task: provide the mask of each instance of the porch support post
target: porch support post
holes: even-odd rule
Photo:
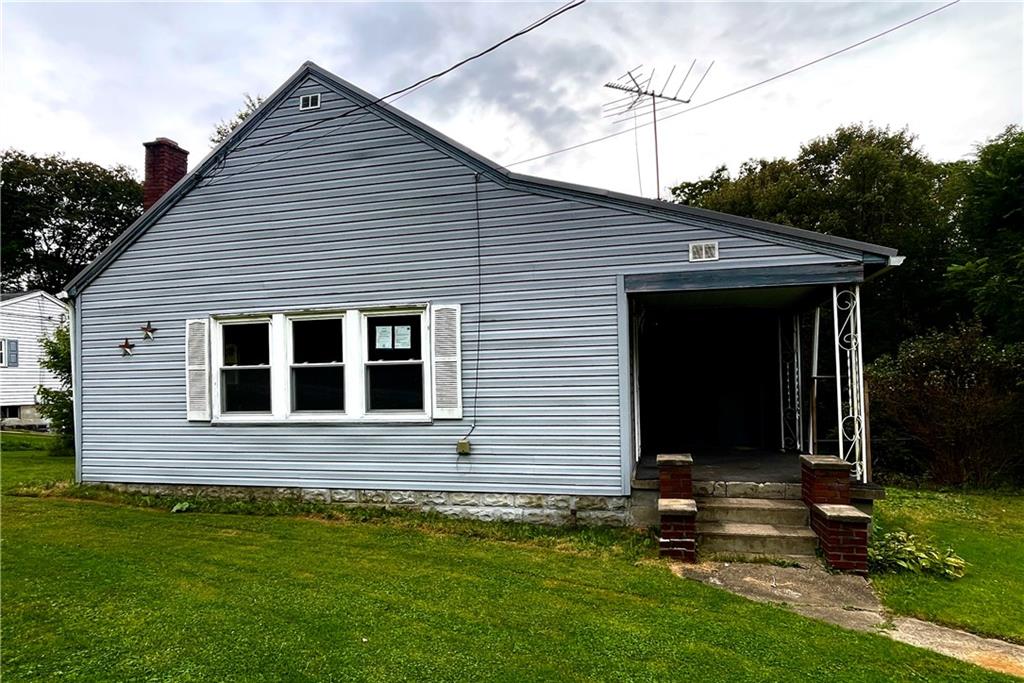
[[[819,359],[820,327],[821,307],[817,305],[814,310],[813,319],[812,351],[811,368],[811,381],[809,403],[808,438],[808,453],[812,454],[816,453],[818,437],[817,421],[818,383],[819,377],[818,373]]]
[[[833,286],[833,319],[835,351],[838,456],[852,465],[854,478],[862,482],[867,482],[867,463],[865,392],[864,386],[859,284],[847,287]]]
[[[778,316],[778,333],[780,380],[780,407],[781,449],[785,452],[803,452],[802,391],[800,321],[799,314],[794,313]]]

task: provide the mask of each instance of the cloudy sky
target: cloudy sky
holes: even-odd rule
[[[375,94],[384,94],[441,69],[529,24],[560,4],[344,3],[27,3],[2,6],[2,95],[0,145],[38,153],[59,152],[97,162],[142,167],[143,141],[166,135],[191,151],[192,166],[210,150],[207,139],[214,124],[237,109],[243,93],[270,94],[307,58]],[[397,106],[512,170],[652,196],[655,192],[651,131],[602,117],[602,104],[616,97],[602,85],[640,63],[654,69],[656,86],[675,64],[684,70],[696,58],[695,73],[715,62],[693,102],[699,104],[827,54],[936,8],[944,3],[629,3],[592,1],[401,100]],[[964,2],[856,49],[759,88],[660,123],[662,185],[705,175],[722,162],[734,169],[748,157],[793,156],[801,142],[856,121],[910,128],[933,159],[958,159],[970,154],[974,144],[1021,120],[1024,95],[1024,4]],[[514,162],[621,130],[628,131],[617,138],[529,163]]]

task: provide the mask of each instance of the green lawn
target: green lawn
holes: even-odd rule
[[[16,486],[31,483],[43,483],[72,478],[74,473],[74,461],[72,457],[47,456],[44,452],[52,441],[53,437],[43,434],[4,431],[0,436],[0,448],[2,452],[0,463],[0,489],[6,491]]]
[[[782,681],[1010,680],[968,665],[872,635],[849,632],[673,576],[660,562],[622,552],[614,542],[586,553],[529,541],[482,539],[451,526],[321,520],[302,517],[170,512],[83,500],[2,496],[2,670],[4,681],[35,679],[90,680],[679,680]],[[66,476],[71,463],[37,453],[5,449],[2,460],[4,489],[16,483]]]
[[[896,612],[1018,642],[1024,643],[1024,495],[969,494],[903,490],[890,487],[887,499],[880,504],[876,518],[887,529],[901,528],[950,546],[970,563],[965,577],[953,582],[915,575],[886,575],[874,580],[886,606]]]

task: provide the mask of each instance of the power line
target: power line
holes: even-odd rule
[[[513,40],[527,34],[561,15],[584,4],[588,0],[571,0],[523,28],[487,48],[464,59],[443,70],[427,76],[412,84],[394,91],[365,104],[359,105],[335,116],[317,120],[308,124],[258,143],[238,147],[236,151],[255,149],[273,143],[290,136],[319,126],[325,123],[345,118],[359,111],[368,112],[369,108],[392,98],[397,100],[471,62],[490,53]],[[211,185],[213,180],[218,177],[228,178],[243,171],[251,171],[256,167],[274,160],[285,154],[296,151],[332,132],[343,126],[338,125],[320,135],[314,137],[295,148],[286,150],[279,154],[253,165],[247,166],[234,173],[223,176],[215,172],[223,167],[223,162],[229,150],[225,148],[211,174],[206,175],[207,182],[205,186]]]
[[[874,35],[813,60],[763,80],[702,103],[663,117],[664,120],[685,114],[702,108],[748,91],[792,74],[868,43],[937,13],[959,3],[959,0],[952,1]],[[629,133],[629,128],[563,148],[503,165],[507,168],[527,163],[584,147]],[[653,122],[644,122],[639,127],[651,126]],[[680,105],[671,105],[664,108],[670,109]]]

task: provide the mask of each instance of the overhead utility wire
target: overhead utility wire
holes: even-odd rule
[[[490,53],[511,41],[524,35],[547,23],[555,18],[584,4],[588,0],[571,0],[523,28],[485,49],[462,60],[443,70],[423,78],[412,84],[394,91],[365,104],[357,105],[353,108],[335,116],[317,120],[306,125],[260,142],[238,147],[237,152],[262,147],[293,135],[339,119],[343,119],[359,111],[366,112],[371,107],[393,98],[397,100],[471,62]],[[296,151],[323,136],[321,135],[308,140],[296,148],[284,151],[280,154],[253,165],[246,166],[233,173],[221,177],[230,177],[276,159],[285,154]],[[224,149],[214,171],[219,170],[228,151]],[[206,179],[212,181],[221,174],[207,174]],[[342,126],[337,126],[325,131],[323,135],[334,131]],[[208,187],[213,182],[207,182]]]
[[[856,48],[944,10],[960,2],[960,0],[954,0],[948,3],[860,41],[766,79],[731,92],[708,101],[665,116],[662,120],[688,113],[761,86],[822,62]],[[513,162],[504,165],[506,168],[523,164],[577,149],[626,134],[631,132],[629,128],[563,148]],[[652,126],[652,122],[641,123],[639,127]],[[664,108],[669,109],[677,104]]]

